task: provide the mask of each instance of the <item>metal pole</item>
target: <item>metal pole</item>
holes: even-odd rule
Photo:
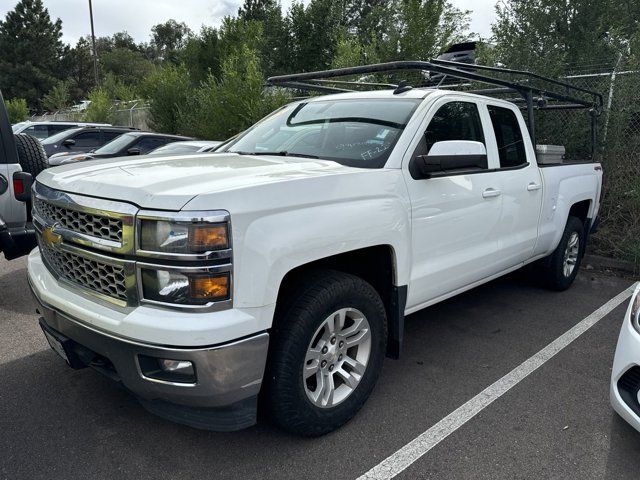
[[[94,70],[96,86],[99,86],[98,64],[97,59],[97,53],[95,36],[92,5],[92,0],[89,0],[89,8],[90,16],[91,32],[93,52],[93,56]]]

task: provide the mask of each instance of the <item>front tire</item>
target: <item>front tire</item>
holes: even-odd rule
[[[578,273],[584,251],[585,243],[585,232],[581,220],[576,217],[569,216],[563,235],[558,246],[550,256],[540,261],[540,268],[541,278],[545,286],[558,291],[562,291],[568,289],[575,279]]]
[[[351,419],[368,398],[376,383],[386,351],[386,313],[381,298],[372,286],[358,277],[340,272],[324,271],[314,275],[290,298],[272,332],[272,345],[267,381],[267,408],[272,419],[279,427],[296,434],[306,436],[319,436],[333,431]]]

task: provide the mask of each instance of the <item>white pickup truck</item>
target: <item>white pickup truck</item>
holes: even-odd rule
[[[274,112],[215,153],[193,156],[119,158],[52,168],[40,173],[34,186],[33,215],[40,245],[28,258],[28,280],[40,305],[41,325],[52,347],[75,368],[90,366],[120,381],[149,411],[195,427],[229,431],[255,424],[258,405],[276,425],[302,435],[319,435],[335,429],[354,416],[374,388],[385,355],[399,355],[405,316],[534,262],[549,288],[568,289],[575,277],[599,205],[602,171],[598,163],[538,165],[525,120],[515,104],[474,94],[428,89],[404,89],[335,94],[298,101]]]

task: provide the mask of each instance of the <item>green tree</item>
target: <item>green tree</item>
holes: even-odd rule
[[[344,29],[344,4],[342,0],[313,0],[306,6],[301,3],[294,3],[288,13],[287,19],[291,45],[290,57],[291,61],[290,68],[296,71],[313,71],[328,68],[331,64]]]
[[[138,99],[139,95],[137,90],[137,86],[133,86],[124,82],[111,73],[107,73],[102,83],[102,87],[107,93],[110,99],[116,102],[129,102]]]
[[[262,27],[262,34],[258,52],[262,69],[266,76],[283,73],[287,70],[289,59],[288,27],[282,14],[281,4],[275,0],[245,0],[244,5],[238,10],[238,18],[245,22],[259,22]]]
[[[146,78],[141,86],[142,93],[149,101],[153,128],[164,133],[178,133],[178,110],[186,105],[193,95],[193,89],[187,69],[181,65],[167,64],[157,69]]]
[[[43,107],[50,111],[56,111],[64,108],[70,106],[71,102],[70,93],[70,80],[64,80],[59,82],[43,97]]]
[[[62,22],[58,18],[54,23],[51,19],[48,11],[43,5],[42,0],[20,0],[12,11],[8,12],[4,20],[0,22],[0,89],[9,97],[24,97],[32,107],[39,108],[41,99],[63,75],[61,61],[67,50],[61,40]]]
[[[470,12],[457,9],[447,0],[394,0],[393,9],[395,13],[384,41],[381,45],[381,56],[384,61],[399,60],[427,60],[438,54],[447,46],[467,39]]]
[[[181,59],[188,71],[190,76],[194,83],[198,84],[206,80],[209,74],[219,75],[220,71],[220,64],[221,48],[217,28],[203,26],[199,35],[191,36],[187,41],[184,48],[181,53]]]
[[[245,46],[229,56],[223,63],[220,78],[210,75],[204,83],[194,91],[184,104],[179,105],[179,129],[181,133],[205,139],[223,140],[244,130],[261,118],[289,100],[281,91],[268,92],[264,88],[264,79],[257,53]]]
[[[68,51],[64,59],[64,63],[70,85],[70,96],[75,101],[85,99],[89,92],[95,85],[95,77],[91,50],[91,46],[88,39],[83,37],[79,39],[75,46]]]
[[[514,0],[507,0],[497,5],[496,9],[497,19],[492,28],[496,47],[493,52],[494,60],[511,67],[528,69],[554,76],[563,74],[583,66],[588,66],[592,69],[606,65],[610,66],[615,62],[617,46],[620,42],[615,39],[619,23],[628,21],[624,15],[613,16],[609,13],[619,4],[629,2],[617,2],[610,0],[595,2],[588,0],[532,0],[525,2]]]
[[[153,63],[149,60],[139,51],[121,47],[117,47],[109,51],[103,53],[100,57],[101,70],[105,75],[111,74],[120,79],[121,82],[130,86],[139,84],[140,80],[150,74],[154,69]]]
[[[88,122],[96,122],[105,123],[109,121],[111,110],[113,106],[113,102],[106,90],[102,88],[96,88],[89,93],[88,100],[91,102],[87,108],[85,115],[85,120]]]
[[[184,22],[179,23],[172,19],[152,27],[152,37],[151,46],[155,49],[157,57],[162,60],[172,60],[176,58],[177,53],[184,45],[192,32]]]
[[[13,124],[26,120],[29,116],[29,112],[26,99],[21,98],[14,98],[5,102],[5,104],[10,122]]]

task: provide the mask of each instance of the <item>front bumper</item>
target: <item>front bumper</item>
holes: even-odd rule
[[[617,345],[612,372],[610,391],[610,399],[614,410],[636,430],[640,431],[640,335],[635,329],[630,320],[631,306],[636,295],[640,294],[640,285],[636,290],[626,311]]]
[[[257,399],[265,367],[269,337],[267,333],[261,333],[247,338],[216,346],[192,348],[163,346],[143,343],[117,337],[89,326],[42,302],[34,291],[44,323],[52,330],[71,340],[81,350],[86,366],[91,366],[120,382],[138,398],[143,406],[152,412],[171,420],[198,428],[225,431],[235,430],[253,425],[256,421]],[[140,354],[156,358],[191,361],[196,371],[195,383],[180,383],[150,378],[143,374],[139,358]]]

